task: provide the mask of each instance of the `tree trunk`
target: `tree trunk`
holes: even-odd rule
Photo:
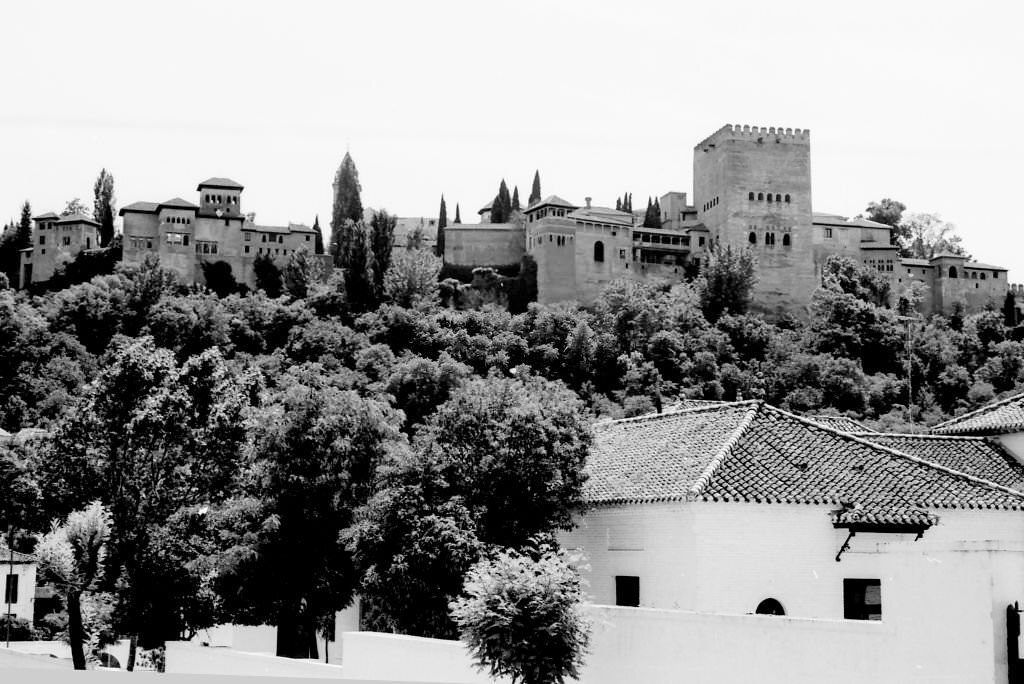
[[[126,671],[130,672],[134,671],[137,652],[138,638],[138,634],[132,634],[130,639],[128,659],[126,666]]]
[[[79,592],[68,592],[67,600],[68,620],[68,630],[74,670],[86,670],[86,661],[84,651],[84,632],[82,620]]]
[[[304,613],[282,609],[279,613],[277,624],[277,644],[276,655],[283,657],[306,659],[307,658],[318,659],[315,621]]]

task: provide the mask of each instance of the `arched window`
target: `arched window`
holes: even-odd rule
[[[769,203],[773,201],[773,197],[771,193],[768,193],[767,196],[767,200]]]
[[[790,203],[791,202],[791,198],[790,194],[786,194],[785,197],[785,201],[786,203]]]
[[[757,244],[757,237],[755,232],[751,231],[749,234],[748,238],[748,242],[753,245],[753,244]]]
[[[784,247],[788,247],[791,246],[791,237],[789,233],[783,235],[783,241],[782,243]]]
[[[759,603],[756,609],[756,614],[766,615],[783,616],[785,615],[785,611],[781,603],[777,600],[773,598],[767,598]]]
[[[948,276],[950,278],[957,278],[958,276],[957,268],[955,266],[951,266],[949,267]]]
[[[602,241],[596,241],[594,245],[594,262],[604,262],[604,245]]]
[[[776,202],[780,202],[782,201],[782,197],[781,194],[776,194],[775,196],[775,200]]]
[[[977,272],[971,272],[970,274],[970,278],[973,279],[977,279]]]
[[[764,199],[764,197],[763,193],[758,193],[757,198],[759,201]]]
[[[754,192],[750,191],[748,195],[748,200],[752,200],[751,201],[755,199],[755,195]]]

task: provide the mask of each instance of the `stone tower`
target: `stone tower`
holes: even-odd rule
[[[729,245],[736,249],[751,248],[758,262],[758,280],[754,297],[758,309],[769,314],[778,314],[783,310],[798,311],[808,304],[820,278],[813,236],[810,166],[810,136],[808,130],[726,125],[697,145],[694,150],[694,201],[699,218],[709,230],[713,244]]]

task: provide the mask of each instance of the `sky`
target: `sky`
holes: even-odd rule
[[[453,1],[203,2],[56,2],[36,1],[0,4],[0,214],[4,222],[28,199],[36,213],[59,210],[74,196],[91,206],[93,182],[102,167],[114,174],[117,205],[182,197],[197,202],[196,184],[209,176],[226,176],[243,183],[242,210],[255,212],[258,223],[330,221],[333,176],[347,149],[359,169],[364,204],[404,216],[436,216],[442,192],[452,219],[457,202],[466,223],[494,196],[501,178],[528,197],[534,170],[540,171],[543,193],[610,206],[623,191],[634,193],[634,207],[671,190],[692,193],[693,146],[726,123],[811,129],[813,209],[854,216],[870,202],[888,196],[954,223],[975,259],[1009,267],[1011,282],[1024,282],[1024,220],[1013,209],[1024,185],[1024,93],[1023,3],[979,1],[743,2]]]

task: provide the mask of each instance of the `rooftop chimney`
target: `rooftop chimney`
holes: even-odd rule
[[[585,200],[586,204],[586,208],[591,208],[591,204],[592,198],[590,197],[586,197]]]

